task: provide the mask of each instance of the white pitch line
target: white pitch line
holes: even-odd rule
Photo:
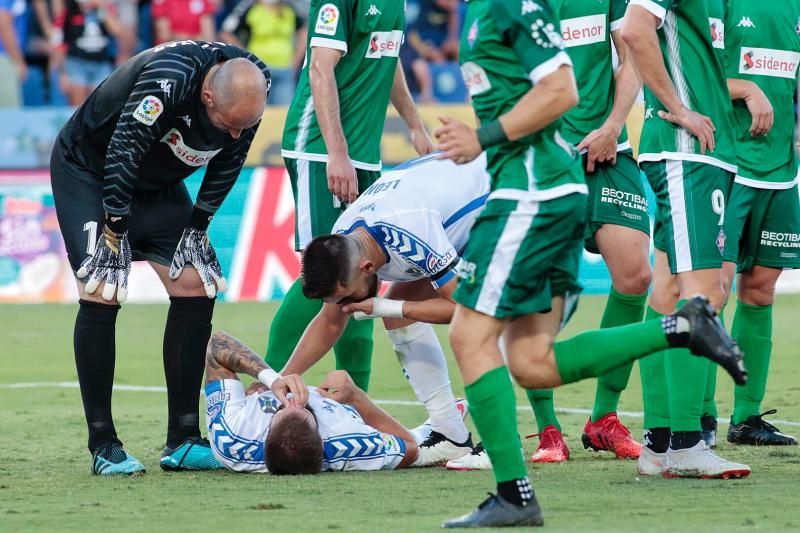
[[[56,388],[79,389],[79,382],[32,382],[30,383],[20,383],[0,384],[0,389],[25,389],[48,388]],[[143,386],[119,384],[114,384],[114,390],[132,392],[166,392],[166,386]],[[379,399],[373,401],[379,405],[410,406],[422,407],[421,403],[417,401],[405,400],[383,400]],[[588,415],[592,413],[592,409],[578,408],[555,407],[556,413],[561,414]],[[775,424],[800,427],[800,422],[776,419],[770,421]],[[644,414],[639,412],[618,411],[619,415],[632,418],[643,418]],[[531,413],[531,408],[526,406],[518,406],[516,411]],[[718,422],[722,424],[730,424],[730,418],[719,418]]]

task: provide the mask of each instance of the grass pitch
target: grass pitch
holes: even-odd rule
[[[437,469],[368,473],[333,473],[310,477],[279,478],[223,472],[167,474],[157,467],[165,433],[166,403],[160,346],[167,306],[127,305],[118,320],[116,383],[138,390],[115,390],[114,407],[117,429],[128,450],[144,463],[149,472],[143,477],[106,479],[90,476],[85,424],[76,379],[72,350],[72,327],[76,306],[45,305],[0,306],[0,404],[0,531],[250,531],[280,528],[286,531],[435,531],[443,520],[469,511],[493,486],[491,472],[460,473]],[[800,448],[760,449],[727,445],[723,439],[728,426],[721,424],[719,453],[750,465],[754,472],[748,479],[735,481],[662,480],[637,477],[634,463],[582,450],[580,436],[586,413],[559,415],[573,456],[568,463],[528,467],[550,531],[738,531],[799,529]],[[779,407],[778,418],[796,425],[777,424],[788,433],[800,434],[800,328],[796,327],[800,309],[799,296],[780,296],[775,307],[775,341],[772,370],[764,408]],[[261,352],[276,304],[219,304],[214,327],[227,330]],[[414,400],[381,327],[377,325],[371,397],[383,400]],[[594,380],[556,390],[556,404],[561,408],[591,408],[594,395]],[[604,299],[585,297],[565,336],[598,324]],[[421,406],[385,404],[385,408],[410,427],[421,422],[425,415]],[[641,411],[641,397],[637,368],[622,399],[621,411]],[[724,371],[719,373],[718,397],[721,418],[730,414],[733,386]],[[520,431],[523,435],[536,432],[530,410],[519,410]],[[333,363],[330,358],[307,376],[309,383],[316,384]],[[636,436],[641,436],[641,417],[624,416]],[[451,365],[454,386],[458,394],[464,389],[455,366]],[[527,456],[535,449],[537,438],[523,441]],[[518,405],[526,408],[525,396],[519,390]]]

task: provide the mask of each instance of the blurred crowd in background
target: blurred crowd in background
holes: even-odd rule
[[[293,97],[296,78],[304,62],[309,0],[0,0],[0,107],[79,106],[92,90],[120,64],[140,51],[165,42],[188,39],[229,42],[246,48],[262,59],[271,68],[273,81],[270,104],[287,106]],[[464,4],[458,0],[407,0],[407,33],[401,56],[410,88],[419,102],[465,102],[466,94],[456,60]]]

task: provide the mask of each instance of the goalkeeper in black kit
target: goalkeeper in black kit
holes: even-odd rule
[[[120,305],[126,298],[131,261],[149,261],[171,298],[163,340],[163,359],[168,395],[168,421],[166,445],[159,464],[163,470],[201,470],[221,468],[199,430],[199,397],[216,293],[226,288],[221,268],[207,234],[208,225],[238,177],[264,110],[270,84],[269,69],[247,50],[219,43],[182,41],[146,50],[123,64],[95,90],[59,133],[51,157],[51,176],[57,216],[79,292],[79,307],[74,330],[74,354],[88,429],[93,473],[99,476],[144,473],[144,466],[124,450],[112,420],[111,401],[115,362],[115,322]],[[183,181],[201,166],[207,167],[197,198],[192,202]]]

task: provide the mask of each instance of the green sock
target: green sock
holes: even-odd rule
[[[644,429],[670,427],[670,416],[665,366],[665,350],[661,350],[639,360],[639,365],[642,388],[644,415]],[[646,320],[660,319],[663,315],[648,306],[646,314]]]
[[[617,411],[621,393],[627,386],[633,364],[632,362],[620,366],[598,378],[595,401],[591,419],[593,423],[603,416]],[[628,295],[617,292],[612,286],[609,294],[603,316],[599,328],[608,328],[641,322],[644,314],[647,294],[637,295]]]
[[[357,386],[366,392],[368,389],[371,371],[371,363],[373,344],[373,337],[374,325],[373,320],[358,321],[351,318],[341,337],[334,348],[336,359],[336,368],[347,371]]]
[[[596,377],[654,352],[665,349],[668,345],[660,320],[653,320],[612,328],[587,331],[565,341],[556,342],[554,346],[555,360],[563,384],[575,382],[588,377]]]
[[[266,363],[276,371],[280,371],[288,360],[310,321],[319,313],[324,303],[320,300],[312,300],[305,297],[302,293],[301,281],[297,279],[288,290],[270,326],[269,337],[265,359]]]
[[[716,419],[718,416],[717,404],[715,398],[717,383],[717,373],[718,365],[711,363],[709,365],[706,380],[703,405],[703,415],[709,414]],[[719,318],[721,323],[725,326],[724,319],[724,307],[719,313]]]
[[[309,299],[303,295],[301,282],[298,278],[288,290],[271,324],[267,350],[265,360],[270,367],[278,371],[286,364],[308,325],[323,307],[323,300]],[[336,368],[348,371],[356,384],[366,392],[369,382],[373,340],[373,320],[358,321],[351,319],[334,349],[336,356]]]
[[[712,363],[709,365],[706,380],[703,405],[703,415],[709,414],[716,418],[718,417],[717,405],[715,400],[715,396],[717,381],[717,371],[718,365]]]
[[[465,392],[470,408],[470,413],[492,464],[496,483],[527,477],[527,472],[521,448],[517,427],[516,400],[514,391],[507,367],[503,365],[484,374],[475,382],[465,387]]]
[[[748,305],[738,301],[732,328],[732,336],[738,343],[745,355],[744,360],[745,365],[748,370],[748,380],[746,386],[735,386],[734,395],[735,400],[732,421],[733,425],[740,423],[750,416],[759,414],[763,398],[765,393],[772,346],[772,305],[762,306]]]
[[[561,427],[556,415],[554,407],[554,393],[552,389],[540,389],[538,390],[526,390],[527,397],[533,410],[539,433],[541,433],[546,426],[551,425],[555,426],[561,432]]]
[[[708,359],[692,355],[687,348],[668,349],[665,358],[666,373],[669,390],[670,427],[673,433],[677,431],[701,431],[700,419],[702,415],[708,369],[711,363]],[[676,308],[680,308],[686,301],[681,299]]]

